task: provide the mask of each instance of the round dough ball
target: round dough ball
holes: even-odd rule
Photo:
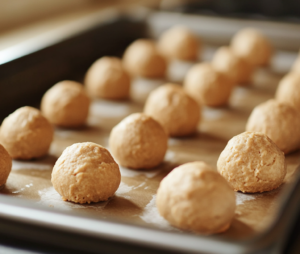
[[[163,33],[160,37],[158,43],[158,48],[162,55],[168,58],[172,59],[176,59],[184,61],[192,61],[198,59],[198,54],[200,47],[200,41],[195,34],[194,34],[187,28],[183,26],[175,26],[168,30]]]
[[[228,103],[233,87],[234,87],[232,81],[224,74],[215,70],[215,69],[211,64],[205,63],[201,63],[193,66],[188,72],[185,78],[184,87],[187,93],[196,100],[199,104],[203,104],[209,106],[215,107],[224,105]]]
[[[253,193],[270,191],[279,187],[282,183],[286,174],[285,155],[268,136],[262,133],[256,132],[245,132],[232,138],[220,155],[217,163],[218,171],[228,182],[235,191],[241,191],[245,193]]]
[[[150,78],[164,78],[167,67],[166,61],[163,56],[161,56],[157,49],[154,41],[147,39],[140,39],[133,42],[126,50],[124,54],[123,60],[125,68],[130,74],[134,76],[138,76]]]
[[[0,144],[0,186],[3,186],[6,182],[9,175],[11,171],[12,165],[12,159],[11,157],[4,147]]]
[[[84,125],[88,116],[90,103],[90,99],[86,94],[82,85],[79,83],[72,81],[65,80],[58,83],[49,89],[44,95],[41,102],[41,110],[43,114],[52,124],[63,127],[78,127]]]
[[[161,182],[157,194],[156,202],[159,213],[171,224],[179,228],[199,233],[208,234],[219,233],[228,229],[234,216],[236,204],[235,199],[235,194],[228,184],[225,179],[204,162],[193,162],[179,166],[169,173]]]
[[[163,126],[166,132],[171,136],[176,137],[181,136],[185,136],[193,133],[196,131],[198,123],[200,119],[200,107],[197,102],[184,91],[180,86],[173,84],[167,84],[158,88],[151,92],[146,102],[145,106],[144,113],[151,116]]]
[[[228,47],[220,47],[216,52],[213,58],[212,63],[212,64],[216,70],[223,73],[229,77],[235,84],[243,85],[244,84],[249,84],[250,81],[253,73],[253,67],[246,61],[242,58],[235,55],[233,51]]]
[[[289,104],[297,110],[300,111],[300,73],[290,72],[292,73],[287,74],[280,82],[277,88],[276,94],[275,96],[278,101]]]
[[[247,123],[246,127],[246,131],[260,132],[265,134],[286,154],[296,150],[300,148],[300,113],[295,109],[287,104],[281,103],[272,99],[255,107],[250,116]]]
[[[51,181],[56,191],[61,195],[63,200],[82,204],[94,202],[105,201],[109,198],[114,195],[120,184],[121,178],[119,167],[107,149],[97,144],[90,142],[83,143],[76,143],[66,148],[55,164],[52,173]]]
[[[269,64],[272,56],[273,50],[271,45],[268,39],[261,33],[257,30],[252,28],[247,28],[241,30],[236,34],[234,36],[231,43],[231,47],[235,54],[243,58],[247,61],[254,66],[260,66]]]
[[[124,68],[120,59],[115,57],[103,57],[94,62],[87,72],[85,79],[85,84],[88,92],[91,97],[95,97],[109,99],[123,99],[129,97],[130,85],[130,78]]]
[[[154,167],[158,165],[163,161],[167,148],[168,137],[161,125],[151,117],[141,113],[135,113],[125,118],[117,125],[113,128],[110,135],[109,144],[110,149],[113,155],[122,166],[134,169],[145,169]]]
[[[43,116],[39,110],[32,107],[27,106],[18,109],[14,112],[4,119],[0,129],[0,142],[5,148],[13,159],[28,159],[37,158],[43,156],[47,154],[53,138],[53,130],[52,126],[47,119]]]

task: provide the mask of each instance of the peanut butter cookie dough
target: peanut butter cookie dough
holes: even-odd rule
[[[265,134],[286,154],[287,154],[300,148],[300,112],[294,108],[287,104],[281,103],[273,99],[256,106],[253,110],[248,120],[246,127],[246,131],[261,132]]]
[[[43,156],[47,154],[53,138],[53,130],[52,126],[47,119],[43,116],[39,110],[31,107],[26,106],[18,109],[14,112],[4,119],[0,129],[0,142],[5,148],[13,159],[28,159],[37,158]]]
[[[245,193],[253,193],[270,191],[279,187],[282,183],[286,174],[285,155],[269,137],[263,133],[255,132],[245,132],[232,138],[220,155],[217,163],[218,171],[228,182],[235,191],[241,191]]]
[[[183,26],[175,26],[164,32],[160,37],[158,43],[158,48],[161,53],[167,58],[172,59],[176,59],[184,61],[193,61],[198,58],[198,54],[200,50],[200,41],[195,34],[187,28]]]
[[[163,161],[167,148],[168,137],[161,125],[151,117],[141,113],[136,113],[127,117],[112,129],[109,141],[109,146],[112,154],[115,158],[122,166],[134,169],[145,169],[155,167]]]
[[[74,81],[65,80],[58,83],[48,90],[45,94],[42,99],[41,106],[41,110],[43,114],[52,124],[63,127],[78,127],[84,125],[88,116],[90,103],[90,99],[86,94],[82,85]]]
[[[228,103],[232,90],[234,86],[231,80],[226,75],[222,73],[217,71],[211,64],[205,63],[201,63],[193,66],[188,72],[185,79],[184,83],[184,87],[187,93],[196,100],[199,104],[203,104],[207,106],[211,106],[214,107],[226,105]]]
[[[123,62],[126,70],[133,76],[139,76],[149,78],[164,78],[167,67],[167,64],[165,59],[157,50],[155,42],[151,40],[147,39],[139,39],[132,43],[126,50],[123,57]]]
[[[268,39],[259,31],[255,29],[251,28],[246,28],[241,30],[236,34],[234,36],[231,43],[231,47],[235,54],[243,58],[247,61],[254,66],[261,66],[269,64],[272,56],[273,50],[271,45]]]
[[[12,165],[12,159],[8,152],[6,150],[1,144],[0,147],[0,186],[3,186],[6,182],[9,175],[11,171]]]
[[[129,76],[125,70],[120,59],[116,57],[103,57],[94,62],[87,72],[85,79],[85,83],[88,93],[91,97],[95,97],[109,99],[124,99],[129,97],[130,85],[131,81]]]
[[[151,92],[146,102],[145,106],[144,113],[152,117],[160,123],[164,128],[169,135],[174,137],[185,136],[193,133],[196,131],[198,123],[200,119],[200,107],[196,101],[185,92],[183,88],[178,85],[172,84],[167,84],[158,88]]]
[[[56,191],[61,195],[63,200],[82,204],[94,202],[105,201],[110,197],[114,195],[120,184],[121,178],[119,167],[110,154],[107,149],[97,144],[90,142],[86,142],[84,143],[76,143],[66,148],[55,164],[52,173],[51,181]]]
[[[236,204],[234,191],[230,187],[224,178],[215,171],[209,166],[203,162],[192,162],[180,166],[171,171],[161,182],[157,194],[156,202],[159,213],[171,224],[181,229],[192,231],[197,233],[208,234],[220,233],[228,229],[234,216]]]

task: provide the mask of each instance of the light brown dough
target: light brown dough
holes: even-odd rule
[[[292,72],[288,74],[280,81],[280,82],[277,88],[276,94],[275,97],[278,101],[289,104],[290,105],[295,108],[299,113],[300,111],[300,73]]]
[[[118,164],[114,160],[107,149],[97,144],[90,142],[86,142],[84,143],[76,143],[66,148],[55,164],[52,173],[51,181],[56,191],[61,195],[63,200],[82,204],[94,202],[105,201],[110,197],[114,195],[120,184],[121,176]]]
[[[49,89],[45,94],[42,99],[41,104],[41,110],[43,114],[52,124],[63,127],[78,127],[84,125],[88,116],[90,103],[90,99],[86,94],[82,85],[74,81],[65,80],[58,83]]]
[[[167,69],[167,65],[166,61],[162,55],[157,50],[155,42],[151,40],[147,39],[140,39],[133,42],[126,50],[123,57],[123,62],[126,70],[133,76],[138,76],[150,78],[163,78]]]
[[[246,127],[246,131],[261,132],[265,134],[286,154],[287,154],[300,148],[300,112],[287,104],[281,103],[273,99],[256,106],[253,110],[248,120]]]
[[[167,145],[168,137],[161,125],[151,117],[141,113],[136,113],[127,117],[112,129],[109,140],[109,146],[112,154],[115,158],[122,166],[134,169],[142,169],[153,168],[162,162],[167,149]]]
[[[178,85],[172,84],[167,84],[158,88],[151,92],[146,102],[145,106],[144,113],[152,117],[160,123],[164,128],[169,135],[174,137],[185,136],[193,133],[196,131],[198,123],[200,119],[200,107],[196,101],[185,92],[183,88]]]
[[[103,57],[94,62],[87,72],[85,79],[85,83],[88,93],[91,97],[95,97],[109,99],[123,99],[129,97],[130,85],[131,81],[129,76],[125,70],[120,59],[116,57]]]
[[[242,58],[237,56],[229,47],[220,47],[216,52],[212,60],[212,64],[215,68],[218,71],[223,73],[229,77],[235,84],[242,85],[249,84],[250,81],[253,73],[253,67],[246,61]]]
[[[172,59],[176,59],[184,61],[192,61],[198,59],[198,54],[201,48],[200,39],[191,31],[187,28],[183,26],[176,26],[169,29],[162,34],[159,39],[158,44],[158,48],[161,53],[167,58]]]
[[[268,39],[259,31],[255,29],[251,28],[245,28],[236,33],[233,38],[231,42],[231,47],[235,54],[243,58],[247,61],[254,66],[260,66],[269,64],[272,56],[273,50],[271,45]]]
[[[47,119],[43,116],[39,110],[32,107],[25,106],[19,109],[14,112],[4,119],[0,129],[0,142],[5,148],[13,159],[28,159],[37,158],[43,156],[47,154],[53,138],[53,130],[52,126]]]
[[[197,233],[208,234],[219,233],[228,229],[234,216],[236,204],[235,201],[235,194],[228,184],[225,179],[204,162],[191,162],[177,167],[162,180],[158,189],[156,202],[159,213],[171,224],[181,229],[192,231]]]
[[[234,86],[231,80],[226,75],[222,73],[217,71],[211,64],[205,63],[201,63],[193,66],[188,72],[185,78],[184,87],[187,93],[196,100],[199,104],[203,104],[209,106],[215,107],[225,105],[228,103],[232,90]]]
[[[9,175],[11,171],[12,165],[12,159],[8,152],[6,150],[1,144],[0,147],[0,186],[3,186],[6,182]]]
[[[232,138],[220,155],[217,163],[218,171],[228,182],[235,191],[241,191],[245,193],[253,193],[270,191],[279,187],[282,183],[286,174],[285,155],[268,136],[262,133],[256,132],[245,132]]]

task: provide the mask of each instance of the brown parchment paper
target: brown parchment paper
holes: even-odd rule
[[[174,231],[179,231],[169,225],[158,213],[155,205],[156,191],[162,178],[166,175],[175,167],[181,164],[192,161],[203,160],[215,168],[217,160],[221,152],[232,137],[244,131],[247,119],[252,110],[256,105],[273,97],[278,83],[283,73],[287,71],[292,63],[294,56],[284,52],[278,52],[273,61],[271,68],[258,70],[255,74],[251,85],[244,87],[236,87],[232,95],[229,106],[220,108],[203,108],[202,120],[198,127],[198,131],[194,136],[169,140],[169,147],[163,163],[159,166],[151,170],[143,171],[132,170],[121,167],[122,181],[120,186],[114,197],[106,202],[82,205],[63,201],[60,196],[53,188],[50,180],[53,166],[55,162],[65,148],[73,143],[91,141],[107,147],[110,129],[129,114],[143,111],[143,102],[150,91],[166,81],[160,80],[151,80],[137,79],[132,82],[132,100],[124,101],[113,101],[97,100],[92,103],[87,125],[80,129],[55,129],[55,135],[49,154],[45,158],[29,161],[13,161],[13,168],[6,185],[0,193],[23,199],[32,200],[37,203],[57,210],[85,212],[103,219],[112,217],[130,222]],[[229,230],[221,235],[239,239],[249,237],[266,229],[277,211],[278,197],[289,182],[293,180],[293,175],[300,162],[300,152],[296,152],[286,156],[288,172],[283,185],[279,188],[273,191],[260,194],[250,194],[236,193],[236,202],[237,206],[235,218]],[[169,80],[181,81],[185,73],[192,64],[188,63],[173,62],[170,66],[169,75]],[[204,61],[210,58],[215,49],[207,46],[204,55]]]

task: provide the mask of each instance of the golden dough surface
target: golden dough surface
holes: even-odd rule
[[[56,191],[61,195],[63,199],[77,203],[87,203],[105,201],[109,198],[114,195],[120,184],[121,178],[119,167],[107,149],[97,144],[90,142],[86,142],[82,143],[76,143],[66,148],[55,164],[52,173],[51,181]]]
[[[286,174],[285,155],[268,136],[262,133],[256,132],[244,132],[232,138],[220,155],[217,164],[218,171],[228,182],[235,191],[241,191],[245,193],[253,193],[270,191],[279,187],[282,183]]]
[[[261,132],[265,134],[286,154],[287,154],[300,148],[300,112],[294,108],[287,104],[282,103],[272,99],[259,105],[254,108],[248,120],[246,127],[246,131]]]
[[[18,109],[14,112],[4,119],[0,129],[0,142],[5,148],[13,159],[28,159],[37,158],[43,156],[47,154],[53,138],[53,128],[47,119],[43,116],[39,110],[29,106],[25,106]]]
[[[0,186],[4,185],[6,182],[9,175],[11,171],[12,165],[12,159],[8,152],[6,150],[1,144],[0,147]]]
[[[131,80],[124,68],[122,62],[119,58],[115,57],[102,57],[92,64],[92,65],[87,72],[85,79],[85,83],[88,93],[91,97],[95,97],[109,99],[121,99],[128,98],[129,94]]]
[[[204,162],[190,162],[182,165],[176,168],[167,175],[161,182],[157,192],[156,202],[159,213],[174,226],[186,230],[204,234],[220,233],[228,229],[234,216],[236,205],[234,192],[230,187],[224,178]]]
[[[78,127],[84,125],[88,116],[90,103],[90,99],[86,94],[83,87],[80,83],[73,81],[66,80],[60,82],[56,84],[47,91],[44,95],[41,102],[41,110],[43,114],[52,124],[63,127]]]
[[[134,169],[143,169],[152,168],[158,165],[163,161],[167,148],[168,137],[162,126],[155,120],[151,117],[141,113],[134,113],[124,119],[112,129],[109,140],[109,145],[111,152],[114,157],[122,166]]]
[[[185,136],[190,134],[195,133],[198,123],[200,119],[200,107],[196,101],[185,92],[183,88],[178,85],[172,84],[165,84],[151,92],[145,104],[144,113],[151,116],[161,124],[169,135],[174,137],[181,136]]]

